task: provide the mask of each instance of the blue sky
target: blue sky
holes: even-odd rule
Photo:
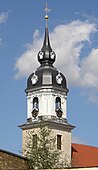
[[[98,1],[96,0],[90,1],[92,0],[47,0],[48,6],[52,9],[49,15],[49,28],[51,45],[57,56],[55,67],[62,71],[66,77],[69,90],[67,104],[68,115],[68,119],[70,123],[76,126],[73,132],[73,141],[76,142],[91,145],[98,147],[98,137],[97,133],[98,125],[98,60]],[[34,71],[39,65],[37,61],[37,53],[42,47],[45,24],[44,16],[45,14],[44,10],[46,1],[44,0],[0,0],[0,83],[0,117],[0,149],[8,150],[12,152],[19,153],[21,150],[22,137],[21,130],[17,126],[21,124],[26,122],[26,93],[25,95],[26,82],[28,75]]]

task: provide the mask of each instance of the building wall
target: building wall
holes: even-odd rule
[[[10,169],[15,170],[29,170],[28,164],[27,163],[27,159],[24,158],[18,155],[8,152],[9,151],[0,150],[0,170],[12,170]],[[62,170],[98,170],[98,167],[92,167],[84,168],[86,167],[82,168],[78,168],[78,167],[76,168],[69,168],[61,169]],[[59,170],[59,169],[55,169],[55,170]],[[50,168],[49,170],[51,170]]]
[[[54,128],[52,127],[51,131],[53,135],[51,136],[57,137],[57,134],[62,136],[61,139],[61,154],[62,152],[61,156],[63,160],[66,160],[70,165],[71,161],[71,132],[60,130],[56,129],[52,129]],[[23,134],[22,139],[23,137],[22,142],[22,146],[23,154],[24,156],[27,149],[26,146],[27,148],[27,139],[28,133],[33,132],[34,134],[38,134],[38,131],[41,129],[37,128],[32,129],[24,130],[23,129]],[[54,146],[57,146],[57,142],[56,145]]]
[[[55,107],[55,101],[56,97],[60,97],[61,99],[61,106],[63,113],[62,117],[67,119],[67,112],[66,105],[67,97],[65,92],[58,91],[51,89],[43,89],[36,91],[29,93],[28,92],[27,101],[27,119],[32,118],[32,114],[31,114],[33,106],[33,99],[34,97],[38,97],[39,103],[39,109],[38,116],[56,116]]]
[[[12,153],[6,151],[0,150],[0,170],[11,170],[9,169],[15,170],[13,169],[21,170],[25,170],[26,169],[27,170],[28,168],[27,164],[27,160],[24,158],[22,158],[22,157]]]

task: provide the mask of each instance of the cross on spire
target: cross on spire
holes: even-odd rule
[[[48,13],[52,10],[48,8],[48,4],[46,2],[46,6],[45,9],[44,9],[46,13],[45,17],[46,21],[46,27],[48,27]]]
[[[48,4],[46,2],[46,6],[44,10],[45,10],[47,16],[48,12],[49,12],[52,10],[48,8]]]

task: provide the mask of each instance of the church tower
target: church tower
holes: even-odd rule
[[[39,129],[41,122],[45,122],[48,127],[48,128],[52,130],[56,138],[56,148],[62,151],[62,158],[64,158],[66,154],[69,158],[70,161],[71,159],[71,132],[74,127],[68,123],[67,116],[67,104],[66,106],[67,101],[67,97],[68,91],[66,79],[64,75],[53,66],[54,63],[56,59],[56,55],[52,48],[50,44],[48,28],[48,23],[47,25],[48,20],[48,16],[47,13],[45,17],[46,23],[44,39],[42,49],[38,52],[38,61],[40,64],[36,71],[33,72],[28,78],[27,83],[27,87],[25,91],[27,96],[27,122],[19,127],[22,129],[22,133],[23,139],[22,146],[24,149],[26,142],[26,134],[27,132],[35,130],[37,133],[38,127]]]

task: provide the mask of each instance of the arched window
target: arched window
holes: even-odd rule
[[[33,102],[33,109],[39,109],[39,105],[38,98],[36,97],[34,97]]]
[[[56,97],[55,104],[55,110],[62,108],[61,107],[61,98],[60,97]]]

